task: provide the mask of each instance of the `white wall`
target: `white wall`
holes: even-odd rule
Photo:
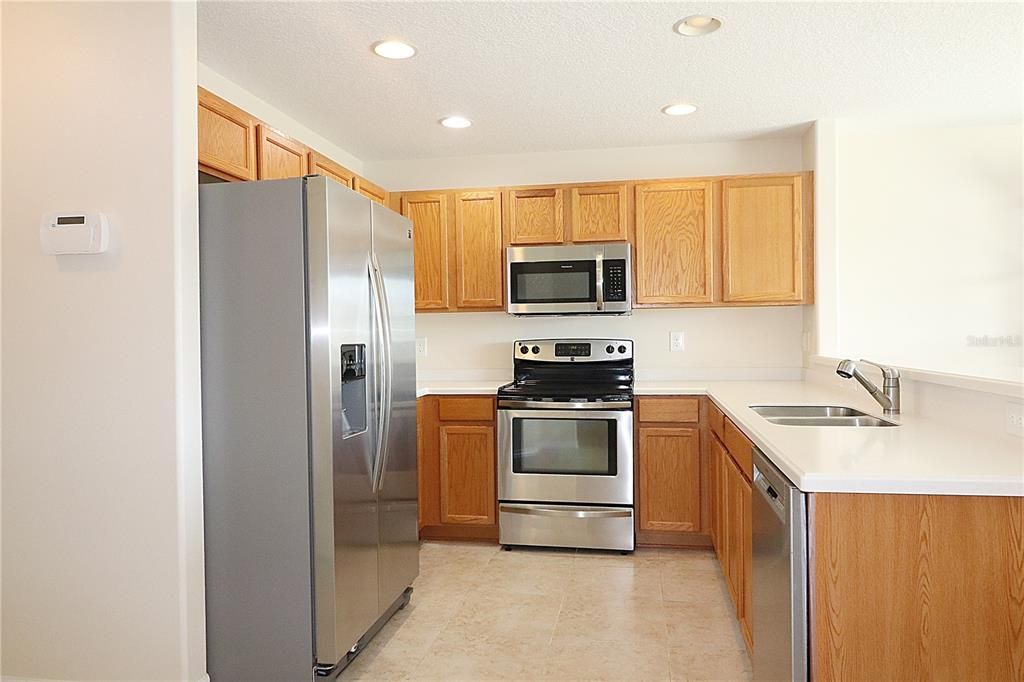
[[[836,291],[837,339],[821,351],[831,355],[866,357],[907,367],[1009,381],[1024,381],[1024,348],[1021,344],[1024,303],[1024,176],[1021,168],[1021,124],[884,128],[846,123],[840,127],[837,140],[836,255]],[[1007,345],[972,345],[970,336],[1009,339]]]
[[[417,359],[417,370],[421,379],[501,378],[512,375],[512,341],[523,338],[570,337],[597,337],[632,338],[635,342],[637,377],[644,380],[671,379],[799,379],[802,360],[800,351],[801,311],[799,307],[765,307],[761,308],[710,308],[637,310],[629,317],[593,317],[516,318],[502,313],[424,313],[416,316],[416,337],[427,339],[428,356]],[[673,331],[684,331],[685,351],[669,352],[669,334]]]
[[[370,177],[392,191],[426,189],[598,181],[608,180],[800,171],[802,167],[801,138],[778,138],[748,141],[534,153],[489,155],[396,161],[365,161],[365,170]]]
[[[353,155],[284,112],[279,107],[265,101],[202,63],[198,63],[198,85],[230,102],[279,131],[298,140],[344,166],[357,174],[364,175],[364,162]],[[373,176],[366,176],[371,180],[377,182]]]
[[[199,408],[195,93],[196,25],[195,3],[2,3],[2,240],[3,475],[2,480],[2,674],[8,678],[196,680],[205,678]],[[109,253],[93,256],[45,256],[39,249],[38,224],[47,210],[103,210],[111,220],[112,244]]]

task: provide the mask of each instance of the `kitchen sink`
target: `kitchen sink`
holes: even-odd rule
[[[842,406],[787,405],[752,405],[751,410],[764,417],[858,417],[867,416],[867,413],[853,408]]]
[[[870,415],[857,409],[843,406],[776,405],[754,405],[750,408],[771,423],[790,426],[809,426],[878,427],[898,426],[898,423]]]

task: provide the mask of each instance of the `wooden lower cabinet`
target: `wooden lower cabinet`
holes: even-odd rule
[[[698,532],[701,527],[701,469],[700,430],[694,427],[648,427],[640,426],[637,471],[639,475],[639,529],[645,531],[679,531]]]
[[[420,501],[420,537],[426,539],[461,539],[498,540],[497,509],[495,400],[493,396],[424,396],[418,400],[418,466]]]
[[[492,483],[495,479],[495,430],[493,425],[441,424],[439,431],[440,505],[440,519],[442,524],[495,524],[495,497]]]
[[[733,437],[735,453],[730,449],[709,428],[708,437],[710,441],[711,536],[748,650],[753,651],[752,614],[752,526],[751,517],[752,487],[750,479],[745,475],[742,463],[750,460],[750,455],[743,452],[752,446],[728,418],[724,418],[727,433],[729,427],[736,429],[740,438]]]
[[[741,584],[739,603],[737,608],[742,634],[749,650],[753,651],[752,624],[752,543],[752,487],[751,482],[741,477],[739,484],[740,512],[740,521],[741,525],[739,534],[740,554],[740,580]]]
[[[702,428],[700,404],[703,398],[696,396],[639,396],[636,401],[634,415],[637,421],[635,444],[635,495],[637,544],[643,546],[671,546],[710,547],[709,529],[710,517],[707,496],[709,469]]]
[[[809,496],[811,612],[810,628],[811,678],[818,680],[1024,680],[1024,498],[939,495],[838,494],[818,493]]]

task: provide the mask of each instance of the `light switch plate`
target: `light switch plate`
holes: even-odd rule
[[[682,352],[685,348],[685,343],[684,332],[680,331],[675,332],[670,332],[670,352]]]
[[[417,337],[415,344],[415,351],[417,357],[426,357],[428,354],[428,346],[426,337]]]
[[[1006,426],[1007,432],[1013,435],[1024,437],[1024,406],[1020,403],[1008,402],[1006,408]]]

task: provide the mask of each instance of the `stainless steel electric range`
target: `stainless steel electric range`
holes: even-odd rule
[[[634,550],[633,341],[621,339],[534,339],[514,342],[514,381],[498,389],[498,487],[500,543],[506,547],[522,545],[589,548],[628,551]]]

